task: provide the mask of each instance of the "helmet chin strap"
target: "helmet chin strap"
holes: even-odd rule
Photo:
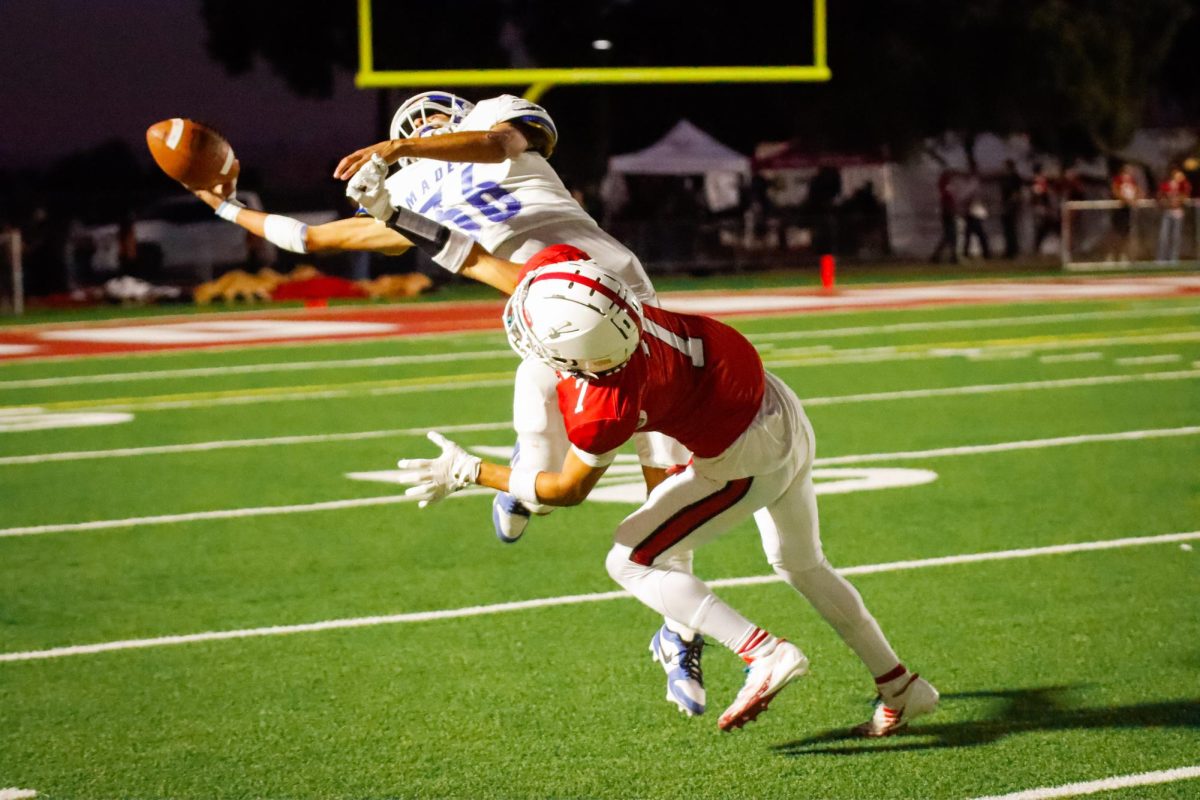
[[[631,359],[628,359],[621,364],[607,370],[598,373],[580,369],[570,370],[563,370],[573,377],[580,378],[587,380],[598,380],[617,373],[621,371],[629,364]]]
[[[445,121],[438,120],[434,121],[427,121],[420,127],[414,130],[409,138],[423,138],[427,136],[432,136],[450,132],[451,128],[449,123]]]

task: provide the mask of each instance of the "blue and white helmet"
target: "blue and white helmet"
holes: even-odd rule
[[[418,137],[429,134],[431,126],[446,128],[453,130],[474,107],[474,104],[449,92],[435,90],[425,92],[412,96],[402,103],[394,115],[390,127],[390,138],[394,139]],[[449,123],[431,122],[429,117],[439,114],[446,115],[449,119]]]

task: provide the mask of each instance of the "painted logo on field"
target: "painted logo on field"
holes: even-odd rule
[[[34,407],[18,407],[14,408],[0,408],[0,433],[18,432],[61,428],[98,426],[124,423],[130,421],[135,417],[131,414],[122,412],[49,412],[42,408]]]
[[[815,490],[818,495],[837,494],[921,485],[933,482],[938,477],[936,472],[920,469],[869,467],[850,468],[817,468],[813,470]],[[588,497],[590,501],[633,504],[638,505],[645,501],[646,495],[641,468],[636,455],[620,455]],[[349,479],[403,485],[401,470],[374,471],[346,473]],[[506,462],[511,455],[511,447],[472,447],[473,451],[486,457]]]

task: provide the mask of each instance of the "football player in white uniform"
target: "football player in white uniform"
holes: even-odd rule
[[[587,251],[597,263],[623,280],[644,304],[657,305],[656,294],[636,254],[603,231],[572,197],[546,159],[557,143],[557,131],[550,116],[538,105],[508,94],[472,104],[449,92],[430,91],[405,100],[392,119],[390,139],[352,153],[340,161],[334,176],[382,180],[390,163],[399,163],[401,168],[385,180],[392,202],[459,230],[502,259],[522,262],[549,245],[566,242]],[[195,191],[218,215],[292,252],[351,250],[399,254],[412,245],[407,238],[365,215],[310,227],[292,218],[245,209],[229,198],[232,186],[213,192]],[[518,368],[514,386],[513,421],[517,439],[513,462],[534,470],[556,469],[570,447],[557,405],[555,372],[540,362],[526,359]],[[704,642],[696,631],[669,619],[654,651],[668,673],[668,699],[689,715],[704,711],[704,693],[698,657]],[[686,463],[691,455],[675,441],[657,433],[635,438],[649,490],[663,480],[668,467]],[[501,541],[516,542],[533,513],[549,513],[551,507],[522,502],[504,491],[493,501],[493,525]],[[465,269],[463,274],[511,294],[515,286],[506,274],[490,272],[486,264]],[[691,571],[691,553],[681,553],[672,560],[677,569]]]

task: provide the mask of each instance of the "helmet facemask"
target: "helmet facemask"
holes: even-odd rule
[[[393,117],[390,127],[390,139],[422,138],[426,136],[453,131],[473,108],[474,104],[460,97],[444,91],[429,91],[410,97],[398,109]],[[411,158],[403,158],[396,163],[402,167],[412,162]],[[440,115],[445,116],[445,120],[432,118]]]

